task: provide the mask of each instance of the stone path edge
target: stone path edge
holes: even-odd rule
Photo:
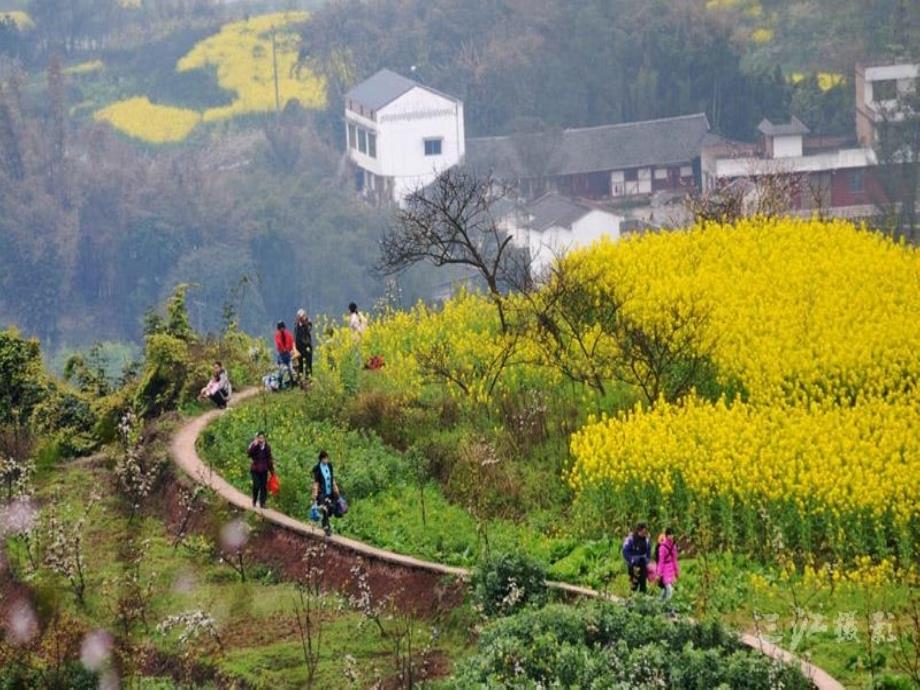
[[[374,547],[366,543],[336,535],[327,538],[320,529],[272,509],[252,508],[250,497],[238,490],[204,463],[197,452],[196,444],[201,431],[225,411],[215,409],[192,418],[180,426],[170,442],[169,451],[173,462],[193,480],[214,491],[222,498],[239,509],[254,512],[274,524],[298,534],[318,540],[328,540],[363,557],[388,563],[397,566],[466,579],[471,575],[467,569],[428,561]],[[741,643],[771,658],[799,666],[804,675],[812,680],[817,690],[845,690],[843,685],[822,669],[760,637],[746,633],[739,636]],[[547,587],[572,595],[599,598],[616,599],[610,595],[588,588],[561,582],[549,581]],[[254,387],[238,392],[233,399],[231,410],[242,402],[259,394],[260,390]]]

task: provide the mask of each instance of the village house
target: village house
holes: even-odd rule
[[[637,122],[518,135],[472,138],[467,141],[466,165],[475,170],[491,171],[500,178],[513,183],[526,196],[553,190],[571,197],[599,199],[646,196],[656,192],[686,192],[696,187],[699,171],[699,158],[702,145],[709,131],[709,123],[704,113]]]
[[[462,101],[384,68],[345,94],[346,151],[354,168],[356,189],[371,200],[401,202],[412,192],[432,182],[439,173],[461,162],[471,169],[490,173],[514,186],[523,196],[533,198],[551,190],[573,198],[602,199],[648,196],[657,192],[684,193],[698,185],[700,151],[710,127],[704,113],[639,122],[514,135],[465,139]]]
[[[829,215],[862,218],[877,214],[879,206],[889,203],[898,193],[884,184],[884,176],[891,162],[880,161],[878,152],[879,128],[886,120],[903,119],[908,115],[899,109],[899,100],[916,88],[918,64],[856,67],[856,137],[833,137],[811,136],[808,128],[794,116],[786,123],[774,123],[764,118],[758,128],[763,138],[754,144],[714,138],[701,149],[702,187],[707,191],[720,189],[729,184],[745,182],[756,188],[758,179],[774,175],[792,176],[796,179],[794,198],[790,199],[792,210],[808,213],[818,209]]]
[[[346,152],[354,168],[356,190],[374,201],[400,202],[417,189],[428,185],[442,172],[461,162],[465,151],[463,105],[460,100],[385,69],[357,85],[345,94]]]
[[[553,191],[529,202],[518,203],[505,200],[496,204],[492,211],[497,218],[499,225],[509,233],[515,246],[526,251],[531,273],[536,276],[544,273],[556,257],[572,249],[585,246],[604,236],[616,240],[620,235],[620,227],[625,218],[604,208],[582,201],[572,200]]]

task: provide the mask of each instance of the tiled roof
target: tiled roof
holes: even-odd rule
[[[358,103],[371,110],[379,110],[397,98],[416,87],[420,87],[453,101],[458,100],[453,97],[391,71],[387,69],[381,69],[372,76],[350,89],[345,95],[346,99]]]
[[[563,130],[558,134],[558,141],[548,147],[547,155],[551,158],[545,172],[549,175],[566,175],[658,165],[670,165],[688,162],[699,156],[703,141],[710,128],[705,113],[697,114],[622,124]],[[466,165],[477,171],[492,170],[498,177],[524,177],[533,176],[521,159],[519,148],[533,140],[532,135],[471,138],[466,141]]]
[[[807,126],[794,116],[792,116],[789,123],[783,124],[775,124],[764,118],[758,126],[758,130],[766,136],[781,136],[804,135],[810,132]]]

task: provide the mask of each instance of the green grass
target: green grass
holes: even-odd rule
[[[213,559],[210,532],[188,538],[189,547],[173,548],[172,537],[161,520],[152,514],[129,519],[123,499],[113,491],[111,470],[103,465],[59,465],[41,473],[37,497],[43,505],[54,498],[65,520],[73,520],[87,509],[91,494],[98,491],[102,496],[90,509],[84,533],[86,548],[87,584],[85,605],[80,606],[64,580],[43,568],[31,572],[20,540],[8,538],[5,549],[13,572],[33,589],[40,615],[49,616],[55,611],[65,611],[90,629],[99,627],[115,631],[114,611],[123,564],[118,560],[121,547],[130,538],[135,545],[146,544],[146,553],[141,565],[141,580],[152,588],[147,631],[136,629],[134,635],[144,643],[173,656],[182,654],[176,632],[161,635],[154,628],[169,615],[200,608],[214,617],[225,648],[221,654],[206,646],[197,659],[254,688],[302,688],[306,672],[294,619],[295,602],[299,595],[294,584],[282,581],[269,569],[253,562],[245,563],[249,578],[243,583],[232,569]],[[321,687],[341,687],[344,655],[353,656],[367,686],[376,678],[386,679],[393,675],[391,649],[373,626],[341,597],[330,593],[322,602],[324,644],[318,672]],[[453,658],[467,654],[467,625],[447,623],[432,648],[436,653]],[[220,525],[234,516],[212,496],[206,508],[206,522]],[[412,623],[417,641],[426,639],[436,622],[417,620]],[[140,688],[176,688],[170,679],[144,679]]]
[[[320,448],[329,449],[342,489],[350,497],[351,511],[335,525],[339,532],[388,549],[453,565],[472,566],[481,558],[485,544],[477,523],[465,507],[447,500],[443,486],[430,480],[424,482],[425,520],[420,492],[409,457],[384,444],[375,434],[360,433],[317,418],[330,418],[326,411],[318,413],[319,401],[298,391],[267,396],[239,407],[210,426],[201,439],[201,454],[244,492],[250,487],[245,447],[258,427],[267,430],[283,485],[276,507],[305,520],[310,505],[308,472]],[[716,615],[736,630],[769,632],[779,644],[809,658],[850,687],[861,687],[867,682],[865,632],[858,641],[839,640],[834,628],[839,616],[855,610],[862,630],[867,630],[869,616],[876,611],[895,612],[910,594],[908,584],[888,582],[880,592],[868,593],[851,585],[829,592],[804,586],[800,578],[783,582],[772,569],[739,555],[715,553],[704,559],[684,558],[674,603],[677,609],[691,615]],[[495,516],[485,520],[485,534],[492,552],[523,551],[547,566],[551,578],[588,585],[624,597],[631,593],[620,555],[619,535],[591,541],[575,538],[568,529],[565,510],[553,509],[565,500],[558,495],[541,507],[533,500],[518,521]],[[533,462],[532,457],[552,454],[549,447],[536,446],[515,471],[533,473],[525,479],[537,490],[558,468],[549,457]],[[878,651],[885,657],[878,673],[896,674],[892,645],[882,645]],[[431,433],[450,440],[466,431],[446,428]],[[796,606],[818,617],[804,623],[795,616]],[[752,585],[753,574],[770,580],[767,587]],[[811,630],[815,620],[824,621],[827,631]],[[426,428],[413,428],[414,436],[430,432]]]
[[[495,551],[522,550],[547,566],[566,556],[577,543],[565,534],[565,523],[553,513],[535,513],[522,522],[486,515],[481,525],[465,507],[449,502],[436,482],[424,482],[424,501],[410,458],[386,445],[375,435],[345,430],[328,422],[312,421],[304,406],[302,393],[297,391],[261,397],[242,405],[207,427],[200,440],[202,457],[235,486],[248,494],[251,486],[245,449],[259,429],[267,431],[282,489],[278,497],[269,499],[279,509],[302,520],[309,520],[312,479],[310,472],[321,448],[329,451],[339,486],[350,502],[350,513],[336,523],[336,531],[394,551],[459,566],[473,566],[487,547]]]

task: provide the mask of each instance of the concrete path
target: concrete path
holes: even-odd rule
[[[298,534],[319,540],[327,540],[338,546],[363,557],[411,569],[468,579],[471,573],[466,569],[427,561],[377,548],[363,542],[336,535],[327,538],[319,528],[272,509],[253,508],[251,498],[234,487],[201,460],[197,452],[196,441],[203,429],[224,412],[216,409],[191,419],[178,429],[170,445],[170,454],[175,464],[195,481],[208,488],[236,507],[254,512],[270,522]],[[791,664],[798,664],[804,674],[812,680],[818,690],[844,690],[844,686],[821,669],[761,638],[750,634],[742,634],[742,643],[772,658]],[[619,600],[615,597],[586,587],[550,581],[547,587],[572,595]],[[234,394],[230,409],[261,392],[259,388],[249,388]]]

